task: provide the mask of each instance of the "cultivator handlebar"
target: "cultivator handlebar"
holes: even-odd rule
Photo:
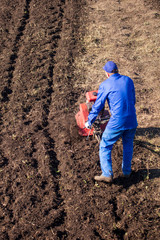
[[[110,116],[108,111],[104,109],[101,111],[97,117],[96,121],[94,123],[92,128],[90,129],[85,128],[85,123],[88,119],[88,117],[89,113],[92,108],[92,106],[96,100],[97,98],[98,91],[97,90],[95,91],[91,91],[86,93],[86,103],[81,103],[79,107],[79,111],[75,116],[78,128],[78,131],[81,136],[89,136],[94,135],[98,141],[99,142],[101,138],[101,136],[108,122]]]

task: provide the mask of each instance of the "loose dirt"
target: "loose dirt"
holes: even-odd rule
[[[10,240],[31,239],[38,240],[64,239],[85,240],[94,239],[112,240],[159,239],[159,185],[160,129],[159,125],[160,111],[159,85],[160,21],[160,6],[159,1],[135,0],[84,0],[80,1],[58,0],[11,0],[1,0],[0,7],[0,64],[0,123],[1,129],[0,146],[0,235],[2,240]],[[100,173],[98,150],[98,143],[92,137],[88,140],[79,136],[74,116],[78,109],[79,103],[85,101],[85,91],[97,89],[99,85],[105,78],[102,68],[108,59],[117,62],[120,72],[131,77],[135,85],[137,102],[136,107],[139,126],[135,137],[133,161],[132,166],[133,172],[130,178],[126,180],[121,178],[121,164],[123,152],[121,139],[115,144],[112,156],[113,160],[114,184],[96,183],[93,179],[94,175]]]

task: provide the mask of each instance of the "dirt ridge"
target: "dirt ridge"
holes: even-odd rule
[[[8,75],[7,77],[8,81],[7,86],[5,86],[1,93],[2,97],[2,100],[0,101],[4,102],[9,100],[8,95],[12,93],[11,85],[13,76],[13,74],[15,67],[16,63],[16,59],[18,56],[19,46],[20,48],[19,43],[20,42],[22,35],[23,37],[23,32],[25,29],[26,23],[27,25],[27,20],[29,20],[29,8],[31,0],[26,0],[23,12],[24,12],[24,14],[19,22],[20,26],[17,29],[17,34],[14,41],[12,50],[12,54],[11,54],[9,63],[8,64],[9,66],[7,70],[8,71]]]
[[[32,47],[28,41],[34,42],[37,36],[33,37],[30,33],[30,24],[35,24],[38,28],[38,19],[35,14],[37,1],[27,1],[24,10],[25,12],[13,44],[13,53],[10,57],[8,76],[8,85],[4,89],[9,89],[11,94],[8,98],[8,91],[2,91],[3,98],[2,99],[3,104],[2,115],[2,129],[3,140],[1,150],[4,146],[8,148],[6,156],[2,152],[3,160],[3,166],[2,177],[6,186],[2,192],[8,196],[2,200],[3,223],[4,225],[8,216],[12,225],[10,225],[11,230],[8,230],[9,226],[5,225],[2,229],[4,239],[15,239],[28,238],[33,231],[34,233],[32,238],[41,238],[48,231],[53,238],[54,234],[58,239],[67,233],[63,229],[65,213],[64,209],[62,205],[63,201],[59,191],[58,168],[58,162],[54,148],[54,141],[50,136],[48,132],[48,121],[49,109],[53,92],[53,88],[54,58],[60,37],[63,15],[63,7],[64,3],[60,1],[56,1],[54,5],[46,3],[43,15],[45,19],[45,11],[49,11],[55,16],[53,21],[50,13],[51,20],[49,17],[48,22],[53,22],[53,25],[49,24],[46,34],[42,31],[38,36],[42,42],[37,48],[44,48],[40,57],[39,62],[47,61],[44,72],[44,63],[40,64],[36,61],[33,65],[29,58],[26,65],[21,63],[26,55],[32,51]],[[30,84],[32,84],[32,73],[28,72],[27,65],[39,70],[42,75],[42,79],[36,74],[37,79],[34,83],[34,88],[27,89],[26,85],[26,79],[22,76],[27,76]],[[10,121],[10,124],[6,124],[6,119],[11,115],[15,122]],[[43,91],[40,90],[39,81],[43,82]],[[41,211],[34,210],[37,205],[40,210],[41,203],[43,207]],[[16,92],[20,86],[22,93],[21,96]],[[39,110],[38,115],[34,108],[38,106]],[[49,46],[47,52],[45,49],[45,44]],[[33,105],[32,104],[33,99],[37,99]],[[22,207],[27,210],[21,212]],[[14,108],[10,107],[14,102]],[[39,103],[41,95],[42,101]],[[11,109],[8,114],[7,109]],[[7,146],[5,146],[5,141],[7,141]],[[9,174],[11,180],[8,181]],[[30,186],[28,186],[28,181],[30,181]],[[30,39],[25,38],[28,35]],[[17,72],[19,77],[17,78]],[[6,169],[6,163],[8,164]]]

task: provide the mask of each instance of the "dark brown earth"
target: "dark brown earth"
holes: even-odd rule
[[[91,239],[116,240],[122,239],[129,240],[160,240],[159,227],[159,181],[160,171],[159,167],[160,147],[159,142],[160,138],[159,113],[160,100],[159,95],[159,77],[160,73],[158,65],[160,49],[160,6],[159,1],[135,0],[98,0],[53,0],[0,0],[0,61],[0,124],[1,128],[0,143],[0,240],[13,240],[28,239],[41,240],[62,239],[87,240]],[[105,78],[102,68],[106,61],[110,59],[116,61],[122,74],[131,76],[135,84],[137,102],[136,106],[139,125],[137,131],[134,143],[133,172],[130,178],[126,180],[121,178],[122,145],[120,140],[115,144],[112,155],[113,159],[114,183],[110,185],[103,183],[96,183],[93,179],[94,175],[100,173],[98,150],[98,143],[91,137],[88,141],[78,135],[74,116],[78,109],[79,102],[85,101],[85,91],[97,89],[100,83]]]

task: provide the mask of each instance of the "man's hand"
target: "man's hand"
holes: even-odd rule
[[[90,129],[91,129],[91,126],[88,121],[86,122],[85,123],[85,128]]]

